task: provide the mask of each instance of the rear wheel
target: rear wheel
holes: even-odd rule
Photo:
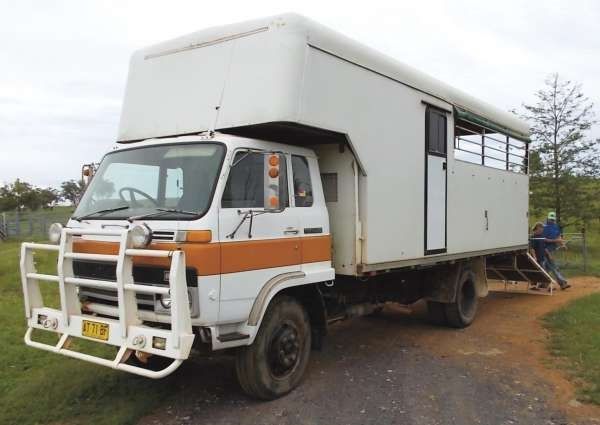
[[[462,274],[457,289],[456,298],[453,303],[445,304],[445,314],[447,322],[451,327],[462,328],[469,326],[473,321],[477,312],[478,298],[476,288],[476,278],[473,272],[469,270],[465,270]]]
[[[428,318],[429,322],[435,325],[446,325],[447,323],[445,309],[445,304],[440,302],[428,301],[427,304],[427,308]]]
[[[242,389],[249,395],[261,399],[273,399],[283,396],[299,385],[307,366],[311,347],[311,329],[308,316],[302,305],[292,297],[286,296],[277,296],[271,302],[264,317],[257,335],[252,345],[238,348],[236,363],[236,373]]]

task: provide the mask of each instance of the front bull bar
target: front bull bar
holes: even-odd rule
[[[185,253],[181,251],[134,249],[129,230],[110,231],[108,230],[63,228],[59,245],[22,243],[20,266],[25,312],[28,327],[24,338],[26,345],[154,379],[162,378],[174,372],[189,355],[194,339],[191,323],[186,277]],[[144,326],[138,315],[136,292],[162,295],[171,294],[171,329]],[[77,291],[80,286],[117,290],[119,319],[106,318],[83,313]],[[171,258],[168,287],[134,284],[132,272],[134,256]],[[116,263],[116,281],[89,279],[74,277],[73,260],[90,260]],[[119,237],[119,252],[115,255],[73,252],[73,238],[85,236]],[[119,347],[114,361],[76,351],[67,348],[70,337],[76,337]],[[134,350],[173,359],[172,363],[164,369],[156,371],[124,363]],[[33,256],[35,250],[58,251],[57,274],[53,275],[37,273]],[[45,307],[39,287],[39,280],[58,283],[60,299],[60,309]],[[83,335],[83,321],[91,321],[108,328],[105,339],[96,339]],[[56,332],[60,337],[58,343],[54,345],[33,341],[30,336],[35,328]]]

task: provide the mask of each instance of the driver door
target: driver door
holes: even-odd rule
[[[263,152],[250,152],[246,150],[239,150],[233,156],[226,185],[220,201],[219,226],[219,239],[221,243],[221,301],[219,321],[242,321],[247,319],[254,300],[265,283],[277,275],[300,270],[301,260],[299,217],[295,208],[290,208],[290,190],[288,174],[290,158],[285,154],[277,154],[277,161],[278,176],[274,179],[269,177],[268,173],[272,166],[267,163],[274,155]],[[276,213],[265,210],[274,193],[268,194],[271,187],[269,180],[279,185],[275,195],[279,200],[279,208]]]

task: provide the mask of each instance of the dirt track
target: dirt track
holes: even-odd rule
[[[430,326],[424,320],[424,304],[417,304],[409,308],[388,306],[381,317],[357,319],[332,326],[323,351],[313,353],[306,379],[300,388],[282,399],[267,403],[250,400],[242,394],[235,381],[232,358],[220,357],[188,362],[169,383],[179,389],[179,397],[162,410],[142,419],[141,424],[172,423],[217,424],[536,424],[600,424],[600,408],[575,402],[574,388],[562,372],[547,366],[551,361],[545,349],[547,335],[538,318],[569,300],[600,289],[600,280],[591,278],[572,279],[573,289],[548,296],[495,292],[483,301],[476,322],[467,329],[458,331]]]

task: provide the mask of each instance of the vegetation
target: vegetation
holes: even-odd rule
[[[142,378],[28,347],[23,342],[23,336],[26,329],[18,263],[20,243],[15,241],[0,243],[0,288],[2,292],[0,299],[0,340],[4,344],[0,354],[0,397],[0,424],[68,423],[73,424],[121,424],[134,423],[142,415],[159,404],[161,400],[173,394],[173,380],[169,378],[158,381]],[[56,272],[56,254],[41,252],[35,256],[38,270],[43,273]],[[51,306],[57,306],[58,295],[56,285],[50,283],[43,288],[45,300]],[[86,352],[107,356],[107,347],[97,344],[85,344]],[[84,343],[78,341],[72,348],[82,348]],[[43,334],[36,338],[49,338]]]
[[[561,309],[551,313],[545,319],[545,325],[552,331],[550,345],[551,352],[565,361],[564,365],[573,375],[578,382],[578,396],[581,400],[591,402],[600,405],[600,292],[586,297],[575,300]]]
[[[40,188],[19,179],[17,179],[13,182],[0,187],[0,212],[5,211],[26,210],[35,211],[41,208],[50,208],[60,201],[68,201],[73,205],[75,205],[85,189],[85,185],[83,181],[68,180],[62,183],[60,190],[49,188]]]
[[[597,178],[600,174],[600,141],[589,138],[587,134],[595,122],[592,103],[584,95],[579,84],[559,79],[559,74],[553,74],[546,81],[545,87],[535,93],[538,102],[533,105],[523,105],[526,112],[521,116],[530,123],[532,144],[530,150],[530,178],[532,213],[539,214],[543,211],[552,210],[556,212],[558,220],[563,226],[576,223],[585,225],[592,219],[600,217],[600,182]]]

